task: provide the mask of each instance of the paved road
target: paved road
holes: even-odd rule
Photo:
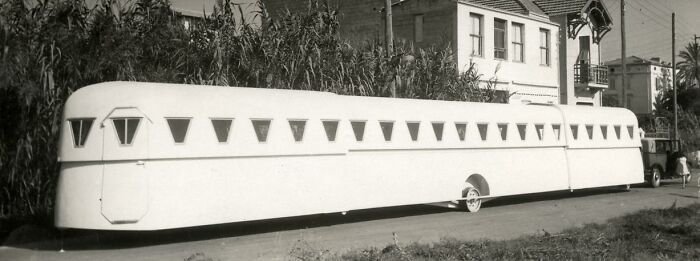
[[[196,253],[202,253],[215,260],[281,260],[290,258],[290,251],[296,247],[339,253],[355,248],[376,247],[381,248],[393,242],[392,234],[396,233],[399,244],[417,241],[425,243],[435,242],[444,236],[467,240],[480,238],[503,239],[515,238],[526,234],[541,233],[543,229],[553,234],[567,228],[595,222],[600,223],[623,214],[646,208],[665,208],[675,203],[680,206],[700,201],[697,197],[699,188],[695,184],[681,190],[680,180],[665,182],[660,188],[633,187],[631,192],[621,192],[615,189],[599,189],[529,195],[496,199],[486,203],[478,213],[474,214],[428,206],[417,206],[386,208],[351,212],[344,216],[337,214],[321,215],[185,229],[143,233],[101,233],[78,231],[71,232],[69,238],[78,235],[84,236],[80,239],[67,240],[64,244],[65,252],[59,253],[60,246],[58,242],[48,242],[17,246],[0,246],[0,260],[182,260]]]

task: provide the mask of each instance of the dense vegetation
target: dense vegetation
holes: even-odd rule
[[[588,224],[582,227],[569,229],[557,234],[544,233],[526,236],[514,240],[494,241],[489,240],[469,241],[462,241],[454,239],[445,239],[433,244],[412,243],[408,245],[392,244],[382,249],[374,248],[353,250],[342,254],[332,253],[314,248],[307,244],[298,244],[290,253],[290,257],[297,260],[351,260],[362,261],[385,260],[649,260],[653,259],[672,260],[696,260],[700,258],[700,204],[694,204],[687,207],[678,207],[674,205],[669,208],[645,210],[610,220],[604,224]],[[199,257],[207,257],[201,253]]]
[[[63,103],[70,94],[80,87],[104,81],[124,80],[314,90],[353,95],[390,96],[389,82],[396,80],[398,97],[490,102],[495,100],[493,80],[481,81],[478,73],[473,67],[458,75],[450,47],[415,50],[410,46],[397,42],[396,57],[386,57],[384,49],[376,42],[359,47],[350,46],[337,37],[338,19],[336,11],[314,0],[305,13],[286,13],[272,18],[261,5],[256,24],[241,18],[242,8],[228,0],[219,2],[214,12],[204,19],[195,19],[185,27],[185,18],[172,11],[168,0],[137,0],[122,6],[123,1],[101,0],[94,6],[87,6],[83,0],[42,0],[38,1],[0,0],[0,221],[36,219],[50,221],[58,171],[57,144]],[[477,88],[480,83],[485,83],[486,88]],[[11,228],[0,224],[0,230]]]

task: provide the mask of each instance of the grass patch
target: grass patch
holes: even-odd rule
[[[295,255],[293,250],[290,256],[305,260],[483,260],[519,260],[523,259],[546,260],[582,260],[623,259],[642,260],[655,259],[696,260],[700,259],[700,203],[678,208],[674,205],[669,208],[644,210],[613,219],[604,224],[587,224],[582,227],[569,229],[557,234],[545,232],[534,235],[530,235],[511,240],[495,241],[490,240],[464,241],[448,238],[443,239],[437,243],[427,244],[414,243],[403,246],[397,243],[386,246],[382,249],[376,248],[353,250],[343,254],[330,255],[321,251],[296,251],[304,255]]]

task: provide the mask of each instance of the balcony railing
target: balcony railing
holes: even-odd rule
[[[590,85],[592,84],[597,85],[601,85],[608,86],[608,67],[604,65],[592,65],[584,63],[578,63],[574,65],[574,79],[575,83],[578,83]],[[589,87],[595,87],[594,85]]]

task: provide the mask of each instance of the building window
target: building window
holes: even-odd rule
[[[506,44],[506,21],[498,19],[494,19],[494,58],[499,59],[507,59]]]
[[[423,42],[423,25],[424,17],[421,13],[420,15],[415,15],[414,18],[414,42],[419,43]]]
[[[616,80],[615,78],[611,78],[611,80],[609,82],[609,89],[614,90],[616,89],[615,82],[616,84]],[[612,69],[611,70],[612,72]]]
[[[540,64],[549,66],[550,64],[550,34],[549,30],[544,29],[540,29]]]
[[[79,148],[83,147],[86,141],[92,125],[94,118],[89,119],[75,119],[68,121],[70,122],[71,130],[73,135],[74,147]]]
[[[482,16],[477,14],[470,14],[471,26],[471,31],[470,35],[472,46],[472,56],[482,56],[483,45],[482,22]]]
[[[517,62],[523,62],[524,60],[524,56],[523,49],[524,51],[523,38],[524,33],[523,30],[523,24],[513,23],[513,43],[512,41],[513,47],[513,60]]]

